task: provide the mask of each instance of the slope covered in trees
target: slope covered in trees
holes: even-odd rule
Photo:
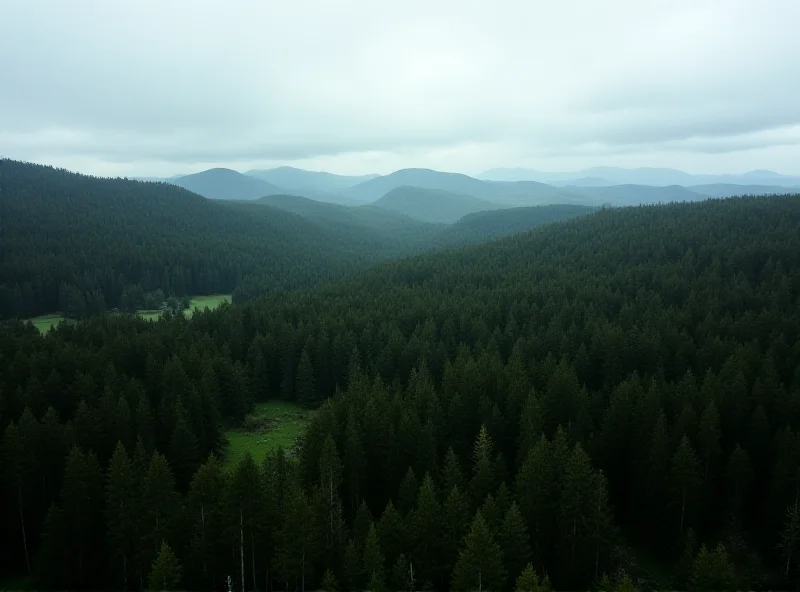
[[[196,173],[166,180],[170,184],[176,185],[197,194],[210,199],[237,200],[248,200],[257,199],[267,195],[280,194],[285,192],[285,190],[264,180],[246,175],[230,169],[220,168],[215,168]]]
[[[438,240],[440,244],[449,245],[461,245],[484,242],[492,239],[524,232],[545,224],[556,222],[591,213],[596,209],[586,206],[566,204],[562,205],[554,205],[501,209],[474,213],[463,217],[457,222],[447,227],[441,234]]]
[[[472,213],[496,209],[507,206],[482,200],[466,194],[461,194],[438,190],[406,186],[402,186],[391,190],[371,205],[377,208],[394,212],[425,222],[437,224],[451,224],[465,216]]]
[[[160,289],[168,295],[229,293],[242,286],[257,286],[256,293],[306,287],[374,261],[397,254],[397,246],[387,238],[321,227],[292,214],[254,204],[232,204],[210,201],[169,184],[94,178],[47,167],[4,160],[0,161],[0,192],[2,199],[0,246],[0,318],[31,316],[60,310],[70,316],[80,317],[114,307],[133,308],[147,293]]]
[[[229,575],[238,589],[302,589],[339,582],[340,589],[511,589],[517,581],[530,590],[546,574],[556,589],[577,589],[618,579],[621,586],[646,576],[628,545],[646,549],[670,569],[673,588],[714,589],[794,586],[798,582],[800,383],[800,197],[745,199],[608,210],[490,244],[388,264],[344,283],[310,290],[291,299],[269,298],[154,324],[123,317],[102,317],[63,327],[44,337],[18,323],[0,330],[0,426],[3,430],[3,571],[29,565],[45,588],[139,588],[142,582],[177,582],[185,589],[217,589]],[[258,466],[245,456],[229,474],[208,453],[224,453],[219,424],[240,421],[253,401],[277,397],[322,406],[290,459],[278,451]]]

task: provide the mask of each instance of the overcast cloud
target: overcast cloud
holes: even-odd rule
[[[800,3],[796,0],[478,0],[401,0],[229,0],[216,2],[165,0],[0,0],[0,155],[104,175],[172,175],[221,165],[242,170],[287,164],[344,173],[386,173],[401,167],[417,166],[470,173],[501,166],[564,170],[600,165],[677,167],[692,172],[742,172],[760,167],[800,175]]]

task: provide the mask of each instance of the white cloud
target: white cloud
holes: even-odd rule
[[[542,169],[628,163],[721,172],[765,167],[796,174],[800,147],[800,67],[800,38],[793,29],[800,20],[800,4],[792,0],[624,0],[500,1],[410,0],[392,3],[363,0],[224,1],[140,0],[134,3],[42,0],[0,0],[0,155],[44,162],[99,174],[170,174],[217,166],[240,168],[288,164],[357,173],[416,166],[473,172],[497,166],[531,166]]]

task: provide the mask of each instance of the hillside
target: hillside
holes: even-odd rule
[[[6,160],[0,162],[3,231],[0,235],[0,317],[29,316],[70,308],[92,314],[118,305],[126,292],[139,286],[146,293],[160,288],[167,294],[184,295],[229,293],[244,283],[257,282],[259,290],[300,288],[328,279],[359,265],[390,255],[387,243],[381,236],[338,231],[273,208],[212,201],[170,184],[87,177],[52,168]]]
[[[440,172],[427,169],[403,169],[388,175],[371,179],[343,191],[344,195],[365,202],[375,202],[390,191],[402,187],[415,187],[468,195],[506,207],[512,205],[538,205],[552,203],[569,203],[577,198],[549,185],[534,182],[504,183],[485,182],[462,174]]]
[[[536,227],[592,213],[597,210],[591,207],[576,205],[551,205],[547,206],[522,207],[479,212],[467,215],[445,229],[438,239],[441,245],[461,245],[484,242],[497,238],[529,231]]]
[[[743,185],[719,183],[718,184],[696,185],[687,187],[688,190],[711,197],[720,198],[749,195],[759,196],[760,195],[779,195],[796,194],[800,193],[800,186],[796,187],[789,187],[762,185]]]
[[[403,186],[391,190],[373,203],[374,207],[399,213],[412,218],[426,222],[441,224],[450,224],[471,213],[482,211],[497,209],[504,206],[475,198],[465,194],[458,194],[440,190]]]
[[[379,175],[370,175],[354,176],[338,175],[326,172],[311,171],[285,166],[271,169],[246,171],[246,175],[260,179],[289,190],[300,191],[311,189],[319,192],[334,193],[338,191],[377,177]]]
[[[757,170],[739,174],[691,174],[676,169],[648,167],[636,168],[602,167],[595,167],[569,172],[550,172],[521,168],[507,168],[491,169],[477,176],[481,179],[507,182],[531,180],[558,185],[584,185],[575,181],[586,177],[599,180],[598,185],[623,185],[630,184],[660,186],[680,185],[686,187],[695,185],[714,184],[757,185],[793,187],[800,187],[800,177],[781,174],[766,170]]]
[[[797,511],[800,373],[800,196],[734,199],[604,210],[492,243],[389,263],[337,283],[284,297],[264,297],[245,304],[154,323],[114,315],[86,320],[43,336],[14,322],[0,330],[4,481],[0,492],[2,567],[19,569],[30,556],[39,589],[107,589],[122,578],[141,579],[158,556],[153,540],[167,541],[185,572],[184,589],[204,589],[244,566],[256,581],[270,581],[274,564],[302,544],[352,558],[359,544],[378,570],[396,566],[402,580],[413,557],[415,577],[442,591],[454,580],[471,590],[473,561],[491,567],[479,575],[482,589],[508,590],[529,560],[560,590],[590,590],[600,575],[624,572],[643,589],[662,589],[637,556],[644,553],[667,573],[663,589],[721,589],[791,589],[798,576],[785,577],[784,537]],[[260,464],[245,454],[228,469],[211,452],[227,457],[223,426],[247,428],[248,412],[275,398],[318,409],[289,454],[271,448]],[[326,554],[314,553],[303,566],[309,589],[320,587]],[[693,585],[703,576],[726,585]],[[131,564],[119,558],[124,551],[142,559]],[[230,204],[235,209],[271,208],[256,204]]]
[[[299,196],[287,195],[274,195],[257,200],[259,203],[302,216],[320,225],[339,231],[373,235],[387,243],[396,246],[398,254],[406,254],[412,250],[428,245],[431,239],[439,233],[440,227],[434,224],[429,224],[397,212],[372,205],[366,205],[351,207],[317,201]]]
[[[165,182],[181,187],[206,198],[224,200],[252,200],[268,195],[285,193],[285,190],[265,181],[251,177],[230,169],[215,168],[193,174],[171,179]]]
[[[563,188],[573,194],[582,196],[587,204],[597,206],[604,204],[608,204],[616,206],[624,206],[687,201],[697,201],[709,197],[680,186],[672,186],[662,187],[642,185],[614,185],[606,187],[589,187],[567,186]]]

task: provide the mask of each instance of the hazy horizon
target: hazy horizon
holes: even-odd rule
[[[734,174],[763,169],[800,175],[800,107],[794,99],[800,87],[800,40],[792,29],[800,17],[800,4],[784,0],[767,2],[697,0],[645,3],[615,0],[601,4],[577,0],[545,5],[508,0],[492,5],[476,2],[376,4],[360,0],[345,0],[335,6],[304,0],[293,3],[262,3],[243,0],[199,5],[188,1],[120,3],[5,1],[0,9],[0,62],[5,78],[0,94],[0,154],[101,176],[170,176],[221,167],[242,171],[287,166],[349,175],[386,174],[402,168],[427,168],[475,175],[492,168],[530,168],[542,171],[573,171],[596,166],[675,168],[689,173]]]

